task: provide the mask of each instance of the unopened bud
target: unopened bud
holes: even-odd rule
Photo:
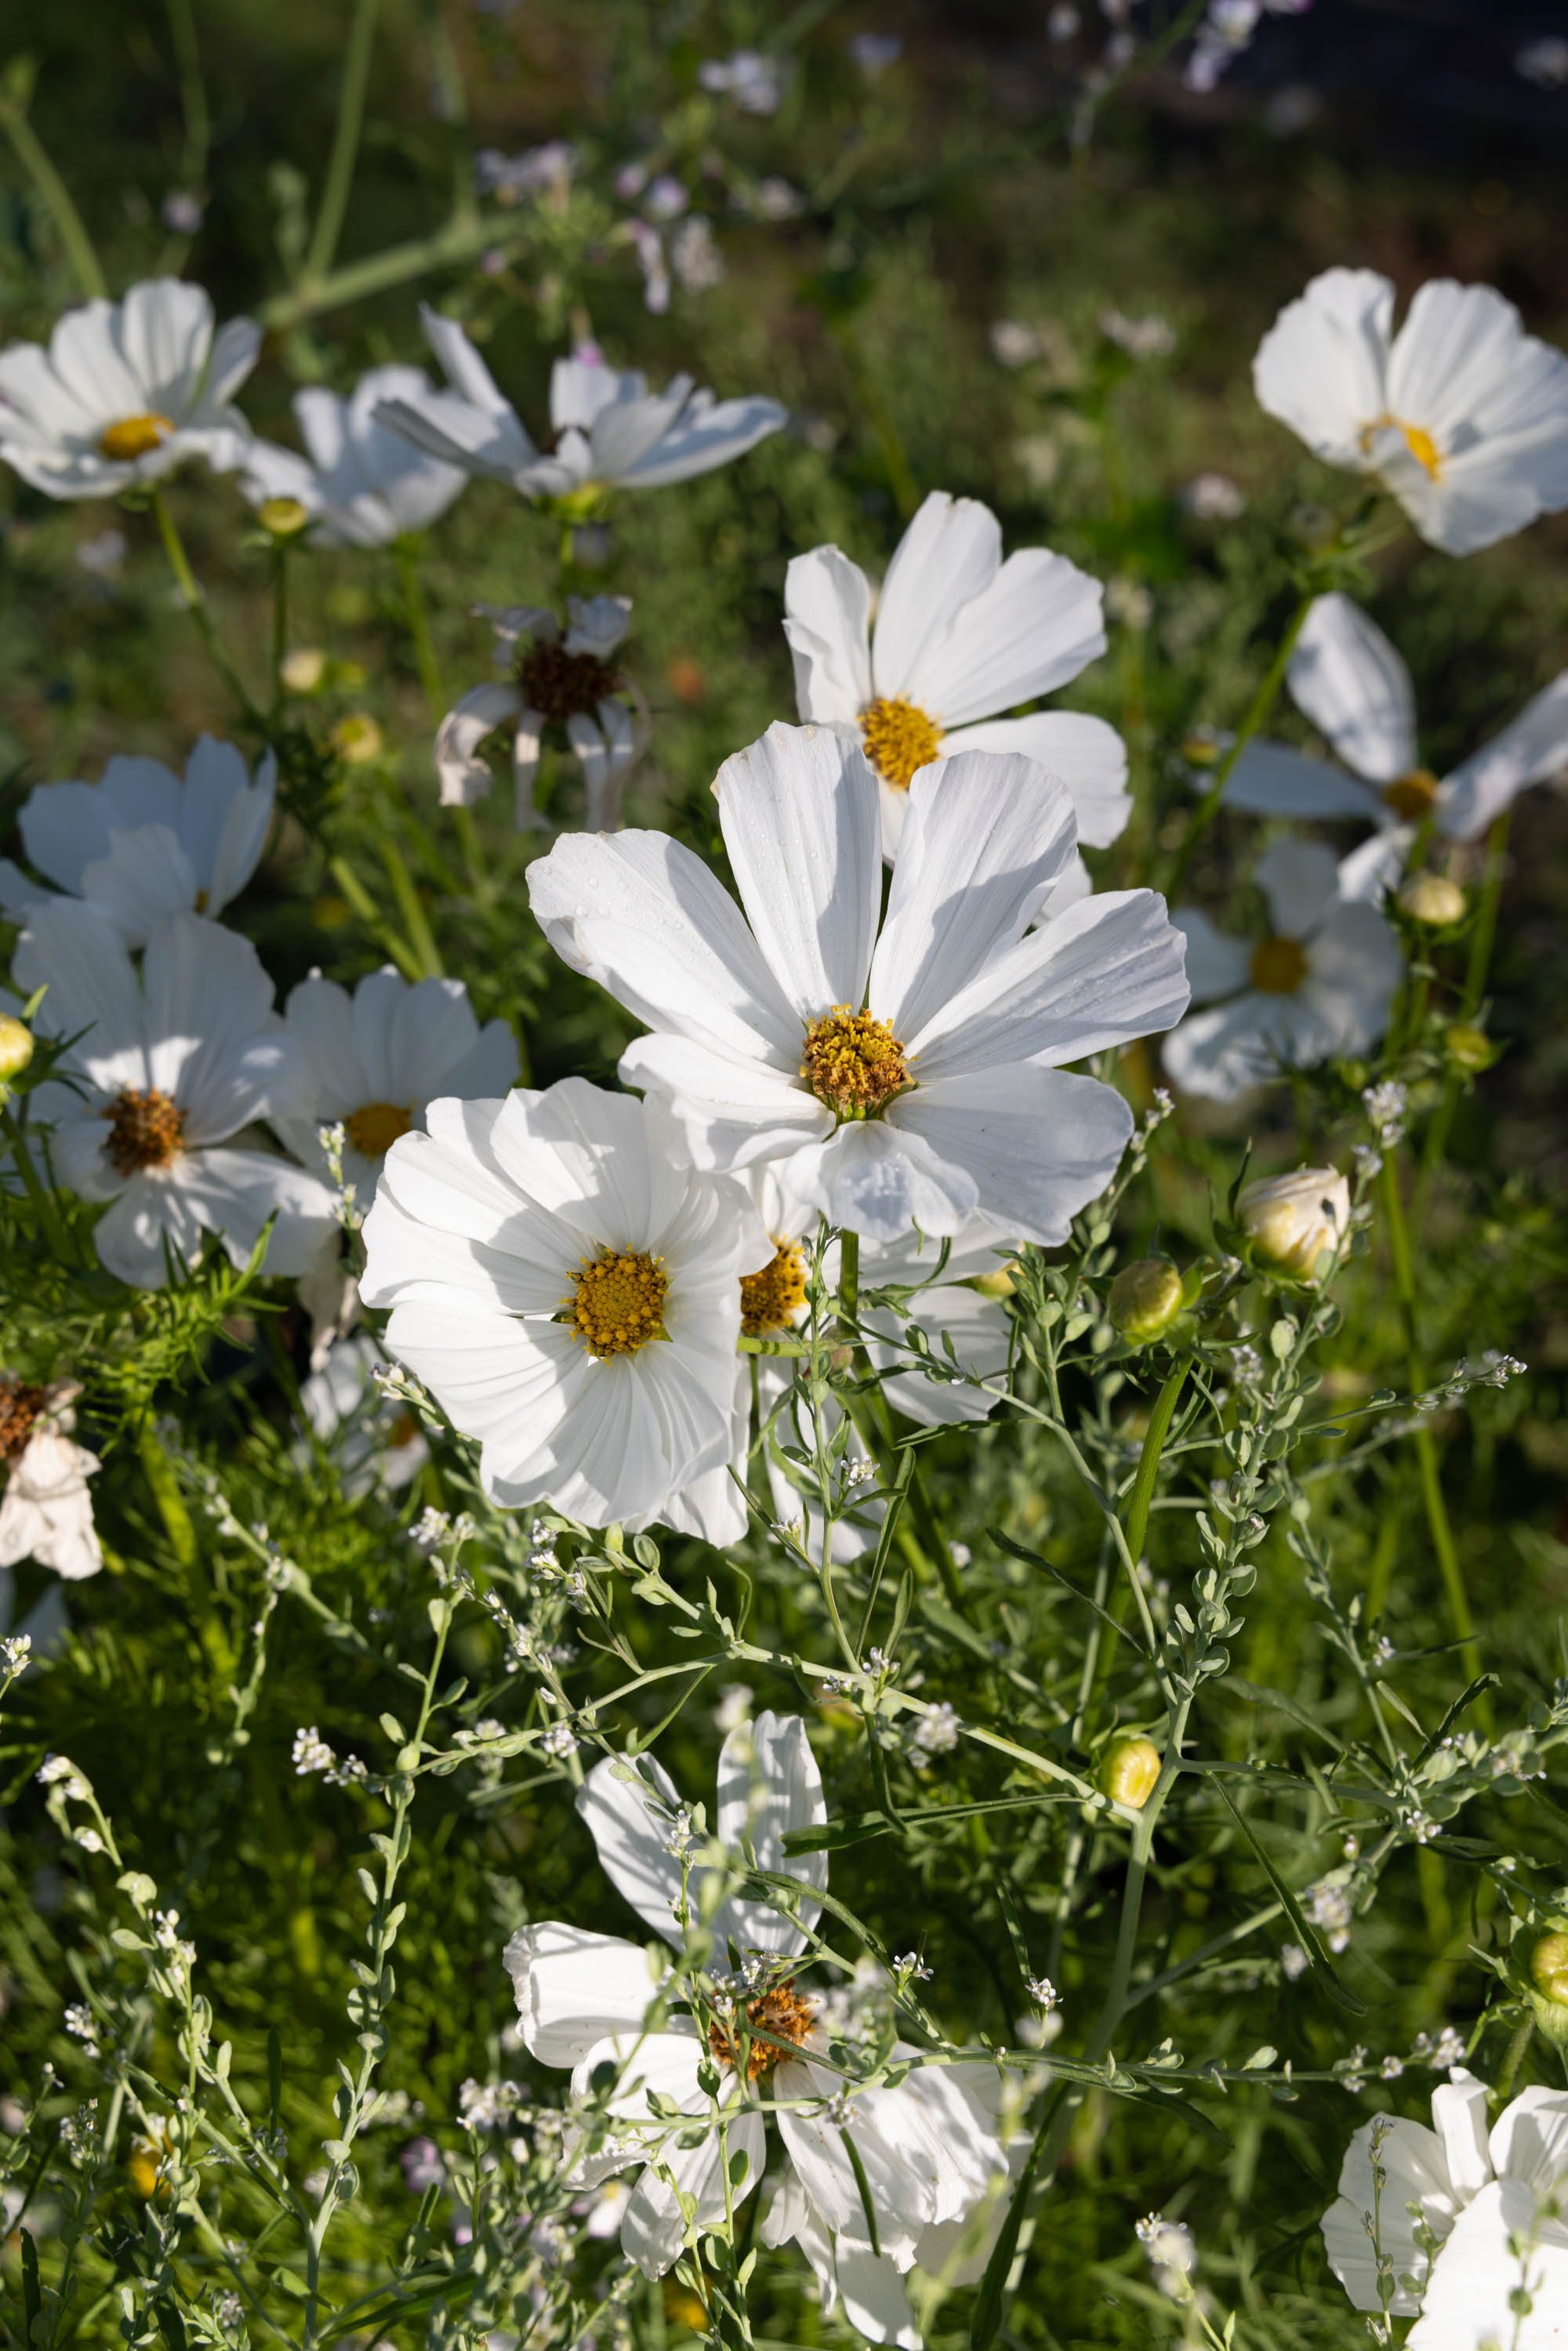
[[[1175,1268],[1165,1260],[1151,1258],[1124,1266],[1113,1280],[1108,1298],[1108,1313],[1114,1329],[1133,1346],[1145,1346],[1166,1334],[1182,1311],[1184,1301],[1183,1280]]]
[[[1459,1068],[1471,1072],[1479,1072],[1490,1068],[1497,1057],[1498,1049],[1481,1029],[1466,1023],[1455,1023],[1445,1030],[1444,1040],[1448,1056]]]
[[[982,1295],[995,1299],[1004,1299],[1013,1294],[1016,1287],[1015,1276],[1017,1269],[1013,1262],[975,1277],[973,1287]]]
[[[1446,876],[1427,872],[1416,874],[1406,883],[1398,896],[1398,905],[1410,918],[1427,927],[1438,928],[1450,926],[1461,920],[1466,909],[1465,894],[1459,885]]]
[[[346,714],[332,729],[329,739],[343,759],[350,765],[366,764],[380,757],[383,744],[382,731],[372,716],[363,711]]]
[[[262,528],[277,539],[292,538],[308,527],[310,517],[308,510],[301,501],[290,496],[275,496],[263,501],[256,510],[256,518]]]
[[[1116,1802],[1134,1810],[1141,1810],[1150,1797],[1161,1775],[1162,1757],[1151,1740],[1143,1735],[1124,1735],[1112,1741],[1103,1758],[1099,1777],[1100,1787]]]
[[[1531,1956],[1530,1968],[1531,1980],[1540,1993],[1558,2007],[1568,2009],[1568,1932],[1553,1931],[1542,1937],[1535,1945]]]
[[[1320,1256],[1340,1245],[1348,1228],[1351,1207],[1347,1180],[1332,1167],[1302,1169],[1292,1175],[1255,1181],[1241,1189],[1236,1209],[1251,1243],[1255,1260],[1268,1269],[1310,1283],[1314,1278]]]
[[[327,670],[327,655],[322,649],[313,646],[303,646],[290,649],[280,664],[279,674],[283,684],[289,693],[303,695],[313,694],[321,684]]]
[[[11,1015],[0,1015],[0,1083],[7,1082],[21,1073],[28,1065],[35,1052],[33,1033],[23,1021]]]

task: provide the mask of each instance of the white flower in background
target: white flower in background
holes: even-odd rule
[[[389,967],[361,978],[352,992],[314,972],[290,992],[284,1020],[306,1069],[308,1083],[298,1109],[270,1122],[287,1149],[326,1180],[330,1168],[319,1129],[342,1124],[345,1138],[340,1156],[343,1179],[356,1187],[356,1205],[362,1213],[370,1207],[387,1150],[399,1137],[422,1124],[427,1103],[439,1097],[502,1097],[519,1072],[517,1043],[507,1022],[497,1018],[480,1029],[462,982],[440,977],[409,983]]]
[[[928,763],[971,749],[1025,754],[1063,781],[1073,799],[1080,842],[1102,848],[1118,838],[1131,811],[1125,748],[1113,728],[1095,716],[1058,711],[997,716],[1068,683],[1106,650],[1101,584],[1046,548],[1025,549],[1002,560],[1000,527],[991,511],[977,501],[932,492],[906,530],[877,593],[866,575],[836,547],[822,546],[791,560],[786,577],[784,627],[794,665],[797,705],[801,719],[830,724],[860,742],[879,778],[884,852],[891,859],[899,850],[914,775]]]
[[[375,1374],[386,1368],[386,1358],[375,1339],[364,1335],[337,1340],[319,1366],[300,1385],[300,1402],[312,1432],[337,1462],[344,1494],[351,1499],[371,1491],[377,1484],[393,1491],[411,1482],[429,1458],[429,1446],[416,1414],[409,1405],[386,1398],[377,1384]]]
[[[1279,315],[1254,360],[1254,389],[1260,406],[1295,431],[1316,455],[1332,465],[1375,476],[1395,496],[1427,543],[1457,556],[1487,547],[1568,504],[1568,358],[1524,331],[1517,309],[1492,288],[1434,279],[1416,291],[1399,333],[1393,333],[1394,285],[1375,271],[1334,267],[1320,275]]]
[[[1406,2339],[1415,2351],[1479,2351],[1493,2342],[1525,2351],[1560,2341],[1568,2297],[1568,2235],[1557,2210],[1568,2195],[1568,2093],[1531,2086],[1511,2102],[1487,2133],[1487,2087],[1458,2065],[1431,2096],[1433,2128],[1402,2117],[1380,2117],[1354,2133],[1341,2168],[1339,2197],[1322,2222],[1327,2259],[1357,2311],[1379,2312],[1378,2253],[1393,2264],[1392,2316],[1421,2316]],[[1534,2309],[1521,2315],[1510,2296],[1526,2285]],[[1373,2176],[1374,2161],[1387,2178],[1379,2193]],[[1522,2259],[1510,2243],[1511,2234],[1528,2246]]]
[[[200,1252],[206,1232],[220,1234],[235,1263],[246,1264],[270,1218],[275,1217],[265,1262],[267,1274],[296,1275],[307,1270],[333,1228],[332,1195],[314,1176],[236,1138],[251,1123],[288,1113],[306,1078],[298,1050],[275,1022],[272,987],[249,941],[192,914],[173,915],[152,937],[139,975],[117,933],[89,907],[63,902],[37,911],[17,946],[13,967],[16,985],[25,994],[47,987],[35,1025],[52,1037],[73,1038],[58,1065],[63,1081],[48,1081],[30,1099],[35,1119],[52,1127],[49,1154],[57,1179],[90,1201],[111,1203],[94,1230],[99,1257],[109,1270],[135,1287],[156,1288]]]
[[[1320,1256],[1336,1251],[1343,1244],[1350,1226],[1352,1201],[1347,1179],[1332,1166],[1305,1168],[1275,1177],[1258,1179],[1241,1187],[1235,1206],[1240,1224],[1251,1240],[1256,1257],[1266,1264],[1302,1280],[1312,1280]]]
[[[1179,501],[1185,510],[1197,519],[1225,521],[1236,519],[1245,511],[1247,504],[1245,494],[1232,477],[1218,472],[1203,472],[1191,478],[1179,494]]]
[[[1187,939],[1187,976],[1197,1009],[1166,1038],[1163,1052],[1165,1069],[1182,1091],[1226,1102],[1290,1069],[1313,1067],[1335,1055],[1364,1052],[1383,1035],[1403,968],[1396,934],[1374,906],[1344,898],[1334,856],[1321,845],[1280,841],[1263,852],[1253,875],[1266,901],[1270,930],[1255,943],[1221,934],[1207,915],[1193,908],[1177,909],[1173,920]]]
[[[546,726],[561,726],[583,772],[588,830],[615,831],[626,779],[646,746],[649,716],[643,695],[612,660],[631,624],[632,600],[606,595],[591,599],[569,598],[566,631],[553,613],[538,608],[476,606],[476,614],[491,620],[496,634],[495,663],[507,678],[472,688],[443,719],[436,734],[434,754],[443,805],[472,805],[488,796],[494,777],[477,751],[480,742],[504,726],[511,729],[515,824],[518,830],[549,830],[549,820],[535,806],[534,792]]]
[[[1182,942],[1149,891],[1093,896],[1025,937],[1021,935],[1073,858],[1076,828],[1066,789],[1027,759],[969,751],[917,775],[880,938],[881,836],[877,778],[857,749],[831,729],[778,726],[721,768],[716,787],[721,827],[745,917],[696,853],[658,832],[564,836],[528,873],[533,912],[564,959],[598,980],[655,1030],[622,1056],[622,1079],[670,1102],[698,1166],[729,1169],[776,1159],[786,1189],[840,1225],[879,1240],[956,1232],[977,1213],[1016,1237],[1055,1242],[1110,1179],[1132,1129],[1131,1113],[1113,1089],[1056,1067],[1172,1024],[1186,1006]]]
[[[791,2169],[762,2227],[766,2243],[798,2236],[829,2294],[836,2284],[852,2324],[874,2340],[917,2344],[901,2276],[916,2264],[941,2267],[953,2231],[1007,2174],[997,2123],[1001,2081],[988,2064],[917,2067],[898,2088],[852,2089],[816,2056],[823,2043],[817,1999],[797,1988],[790,1966],[805,1951],[827,1880],[826,1854],[787,1855],[784,1834],[827,1822],[820,1778],[800,1719],[765,1712],[729,1733],[720,1752],[713,1834],[727,1854],[799,1882],[796,1916],[725,1893],[708,1922],[717,1953],[733,1945],[742,1965],[732,2003],[704,2029],[640,1945],[551,1921],[521,1928],[507,1948],[527,2048],[541,2064],[573,2067],[573,2095],[582,2099],[601,2065],[619,2069],[607,2112],[612,2140],[576,2158],[585,2185],[613,2171],[643,2166],[622,2218],[622,2248],[651,2279],[673,2266],[688,2237],[676,2190],[695,2200],[695,2229],[711,2227],[726,2214],[726,2169],[743,2159],[728,2193],[737,2204],[758,2184],[767,2152],[760,2097],[779,2102],[774,2118]],[[680,1951],[713,1895],[687,1809],[657,1762],[643,1762],[646,1778],[609,1759],[596,1766],[577,1798],[606,1873],[647,1925]],[[685,2118],[678,2125],[650,2111],[648,2092],[668,2097]],[[716,2098],[698,2087],[698,2067],[717,2063],[722,2085]],[[872,2248],[862,2181],[874,2209],[879,2252]],[[677,2144],[706,2125],[695,2146]]]
[[[1255,740],[1245,747],[1226,783],[1225,803],[1251,811],[1303,819],[1358,818],[1377,827],[1377,835],[1343,862],[1342,888],[1345,896],[1376,898],[1404,867],[1418,822],[1427,818],[1447,840],[1472,841],[1527,788],[1568,765],[1568,668],[1560,673],[1500,733],[1441,778],[1420,764],[1413,681],[1400,653],[1366,613],[1342,593],[1319,597],[1311,608],[1287,669],[1287,684],[1297,706],[1331,744],[1340,767],[1277,743]]]
[[[739,110],[759,117],[770,117],[778,111],[784,89],[784,68],[779,60],[755,49],[743,48],[726,59],[706,59],[697,68],[700,86],[710,93],[731,96]]]
[[[61,893],[86,901],[108,917],[130,946],[142,946],[166,920],[183,912],[218,916],[246,886],[259,862],[272,819],[277,773],[275,755],[265,751],[253,772],[235,746],[204,734],[187,758],[183,779],[151,757],[121,756],[110,759],[98,784],[72,781],[35,786],[22,808],[17,823],[27,859],[54,888],[31,881],[11,860],[0,860],[0,907],[24,924]]]
[[[24,1559],[34,1558],[68,1582],[97,1574],[104,1562],[94,1523],[89,1480],[100,1466],[97,1455],[72,1441],[74,1384],[62,1381],[41,1386],[0,1374],[0,1459],[6,1467],[6,1481],[0,1505],[0,1570],[8,1571]],[[30,1615],[26,1627],[37,1644],[40,1631]]]
[[[515,1092],[503,1102],[437,1101],[427,1107],[428,1133],[407,1134],[391,1147],[364,1235],[368,1263],[360,1286],[366,1305],[392,1309],[384,1343],[430,1388],[457,1428],[480,1440],[486,1489],[504,1507],[543,1501],[591,1524],[645,1522],[667,1494],[726,1455],[730,1442],[741,1273],[766,1255],[766,1238],[744,1190],[681,1165],[668,1122],[653,1108],[570,1078],[542,1092]]]
[[[561,497],[591,492],[663,486],[714,470],[744,454],[787,421],[787,413],[778,402],[760,397],[718,402],[684,375],[674,378],[661,394],[649,393],[642,372],[612,370],[595,351],[554,362],[549,403],[557,444],[553,454],[541,455],[464,330],[425,307],[421,313],[425,332],[451,389],[383,402],[381,421],[429,454],[472,475],[500,480],[530,497]]]
[[[253,506],[278,497],[298,500],[312,518],[310,535],[321,546],[376,549],[424,529],[444,514],[467,485],[467,472],[434,459],[378,420],[381,403],[398,398],[417,402],[433,396],[434,388],[421,369],[395,363],[366,371],[346,400],[321,386],[304,387],[291,403],[308,456],[257,439],[247,453],[243,489]]]
[[[222,472],[243,464],[251,434],[244,417],[229,403],[255,364],[262,331],[251,319],[235,319],[215,331],[212,302],[203,288],[167,277],[136,285],[120,303],[97,298],[64,314],[53,330],[48,348],[23,343],[0,351],[0,456],[34,487],[57,499],[110,496],[163,475],[189,457],[199,456]]]

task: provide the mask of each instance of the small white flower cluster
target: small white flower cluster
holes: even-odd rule
[[[1061,2005],[1061,1995],[1050,1978],[1042,1975],[1028,1977],[1026,1986],[1030,1999],[1044,2014],[1049,2015],[1058,2011]]]
[[[327,1785],[338,1787],[360,1786],[371,1791],[378,1784],[361,1758],[350,1756],[340,1760],[314,1726],[296,1730],[291,1753],[294,1769],[298,1777],[321,1773]]]
[[[1323,1929],[1329,1949],[1336,1954],[1343,1951],[1349,1944],[1354,1906],[1350,1890],[1343,1881],[1322,1880],[1305,1890],[1304,1903],[1307,1916],[1314,1926]]]
[[[913,1769],[921,1772],[927,1771],[937,1756],[952,1752],[957,1747],[961,1727],[960,1717],[949,1702],[939,1701],[926,1708],[908,1734],[905,1744],[905,1758]]]
[[[101,2053],[96,2036],[95,2022],[89,2009],[84,2003],[74,2003],[67,2006],[63,2012],[62,2021],[67,2032],[82,2043],[84,2055],[95,2059]]]
[[[1160,2290],[1174,2298],[1180,2298],[1197,2262],[1197,2247],[1190,2231],[1182,2223],[1173,2222],[1155,2211],[1135,2223],[1135,2234],[1149,2261]]]
[[[524,2086],[511,2079],[485,2084],[471,2076],[464,2081],[459,2090],[458,2118],[462,2127],[476,2131],[498,2128],[504,2122],[515,2116],[527,2101]]]
[[[24,1672],[30,1662],[33,1638],[26,1633],[0,1637],[0,1674],[7,1684]]]

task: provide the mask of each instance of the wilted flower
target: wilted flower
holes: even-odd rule
[[[69,1406],[78,1389],[68,1381],[35,1385],[9,1374],[0,1376],[0,1458],[7,1475],[0,1503],[0,1569],[8,1569],[26,1558],[35,1558],[67,1581],[77,1581],[96,1574],[103,1565],[89,1481],[100,1466],[97,1455],[71,1441],[74,1416]]]
[[[443,719],[437,731],[434,753],[443,804],[471,805],[491,790],[492,773],[477,754],[480,742],[504,726],[511,726],[515,823],[519,830],[549,830],[548,820],[535,806],[533,795],[546,726],[561,726],[583,772],[588,830],[601,831],[617,828],[625,780],[647,743],[647,705],[639,689],[612,660],[630,626],[632,602],[623,597],[570,598],[565,631],[554,614],[533,607],[476,607],[494,624],[496,665],[509,674],[507,682],[483,684],[471,690]]]

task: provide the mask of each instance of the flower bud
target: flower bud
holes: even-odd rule
[[[1568,2010],[1568,1933],[1560,1930],[1546,1933],[1535,1944],[1530,1960],[1531,1978],[1537,1991],[1547,2000],[1556,2006]]]
[[[281,664],[279,673],[282,684],[289,693],[303,695],[313,694],[321,684],[327,670],[327,655],[323,650],[315,646],[301,646],[289,650]]]
[[[266,499],[256,509],[256,518],[262,528],[276,539],[285,540],[294,538],[306,528],[310,519],[309,512],[301,501],[290,496],[277,496]]]
[[[1445,1030],[1444,1042],[1449,1057],[1460,1069],[1471,1072],[1480,1072],[1490,1067],[1497,1057],[1498,1049],[1481,1029],[1466,1023],[1454,1023]]]
[[[1184,1301],[1182,1279],[1175,1268],[1163,1259],[1150,1259],[1134,1262],[1123,1268],[1113,1281],[1108,1299],[1108,1313],[1114,1329],[1133,1346],[1145,1346],[1166,1334],[1182,1311]]]
[[[1400,909],[1413,920],[1429,928],[1448,927],[1460,921],[1466,910],[1465,893],[1458,884],[1445,876],[1427,872],[1412,876],[1401,891],[1397,902]]]
[[[1251,1243],[1255,1261],[1270,1270],[1311,1283],[1321,1254],[1334,1249],[1348,1229],[1351,1204],[1347,1180],[1332,1167],[1301,1169],[1291,1175],[1254,1181],[1244,1187],[1237,1199],[1237,1212]]]
[[[34,1052],[33,1034],[23,1021],[11,1015],[0,1015],[0,1085],[18,1076],[28,1066]]]
[[[1016,1284],[1016,1262],[1009,1262],[974,1278],[973,1286],[982,1296],[994,1299],[1004,1299],[1014,1294]]]
[[[380,757],[383,745],[382,732],[372,716],[363,712],[348,713],[332,729],[329,739],[343,759],[350,765],[368,764]]]
[[[1115,1801],[1134,1810],[1141,1810],[1151,1796],[1162,1771],[1162,1759],[1158,1750],[1145,1735],[1123,1735],[1111,1741],[1102,1760],[1098,1785]]]

